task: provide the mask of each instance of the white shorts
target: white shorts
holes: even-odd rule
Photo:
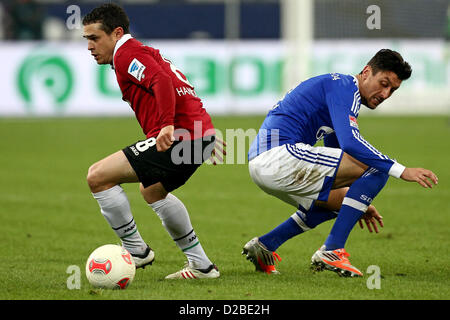
[[[287,144],[276,147],[264,152],[253,159],[249,161],[249,173],[254,182],[264,191],[294,206],[303,210],[308,210],[315,200],[327,201],[333,183],[343,154],[341,149],[325,147],[313,147],[307,144],[299,143],[295,144]]]

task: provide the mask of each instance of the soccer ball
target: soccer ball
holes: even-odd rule
[[[136,270],[135,264],[129,252],[124,248],[118,245],[108,244],[100,247],[94,250],[89,257],[86,264],[86,276],[90,284],[96,288],[113,289],[124,289],[131,284],[134,278]]]

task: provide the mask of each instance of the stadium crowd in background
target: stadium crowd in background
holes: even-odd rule
[[[43,37],[43,28],[45,17],[45,13],[43,9],[43,6],[37,3],[33,0],[6,0],[4,3],[0,4],[0,15],[2,23],[0,27],[0,34],[4,39],[11,40],[41,40]]]

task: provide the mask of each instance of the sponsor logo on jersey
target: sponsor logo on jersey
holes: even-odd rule
[[[130,64],[128,68],[128,73],[132,75],[134,77],[139,81],[144,78],[144,74],[143,73],[146,67],[138,60],[135,57]]]
[[[334,132],[334,129],[327,126],[323,126],[319,128],[316,134],[316,137],[317,141],[318,141],[324,138],[324,136]]]
[[[355,117],[351,115],[349,115],[350,126],[355,127],[353,128],[359,129],[357,122],[357,121],[356,117]]]
[[[197,97],[197,96],[194,90],[191,88],[183,86],[184,87],[179,87],[175,88],[176,92],[179,95],[177,96],[182,96],[188,94],[193,95],[191,96]]]

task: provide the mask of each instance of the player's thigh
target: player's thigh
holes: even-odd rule
[[[266,192],[290,204],[308,209],[314,200],[327,201],[342,154],[342,150],[338,149],[323,147],[313,147],[306,144],[298,143],[294,145],[285,145],[266,151],[250,161],[249,162],[249,173],[254,182],[262,189]]]
[[[90,167],[88,173],[87,180],[90,187],[93,192],[97,192],[105,190],[115,185],[123,183],[134,182],[138,182],[138,178],[135,173],[123,151],[118,151],[97,162]]]
[[[368,166],[346,153],[344,152],[340,163],[337,172],[332,188],[333,189],[337,189],[350,186],[354,181],[361,177],[362,174],[367,170]]]
[[[127,158],[136,175],[141,183],[141,192],[147,202],[150,203],[166,198],[167,192],[171,192],[185,184],[206,158],[201,156],[208,154],[209,156],[214,145],[215,138],[211,136],[207,136],[200,139],[191,140],[175,141],[169,149],[163,152],[159,152],[156,147],[156,138],[152,137],[129,146],[122,150]]]

